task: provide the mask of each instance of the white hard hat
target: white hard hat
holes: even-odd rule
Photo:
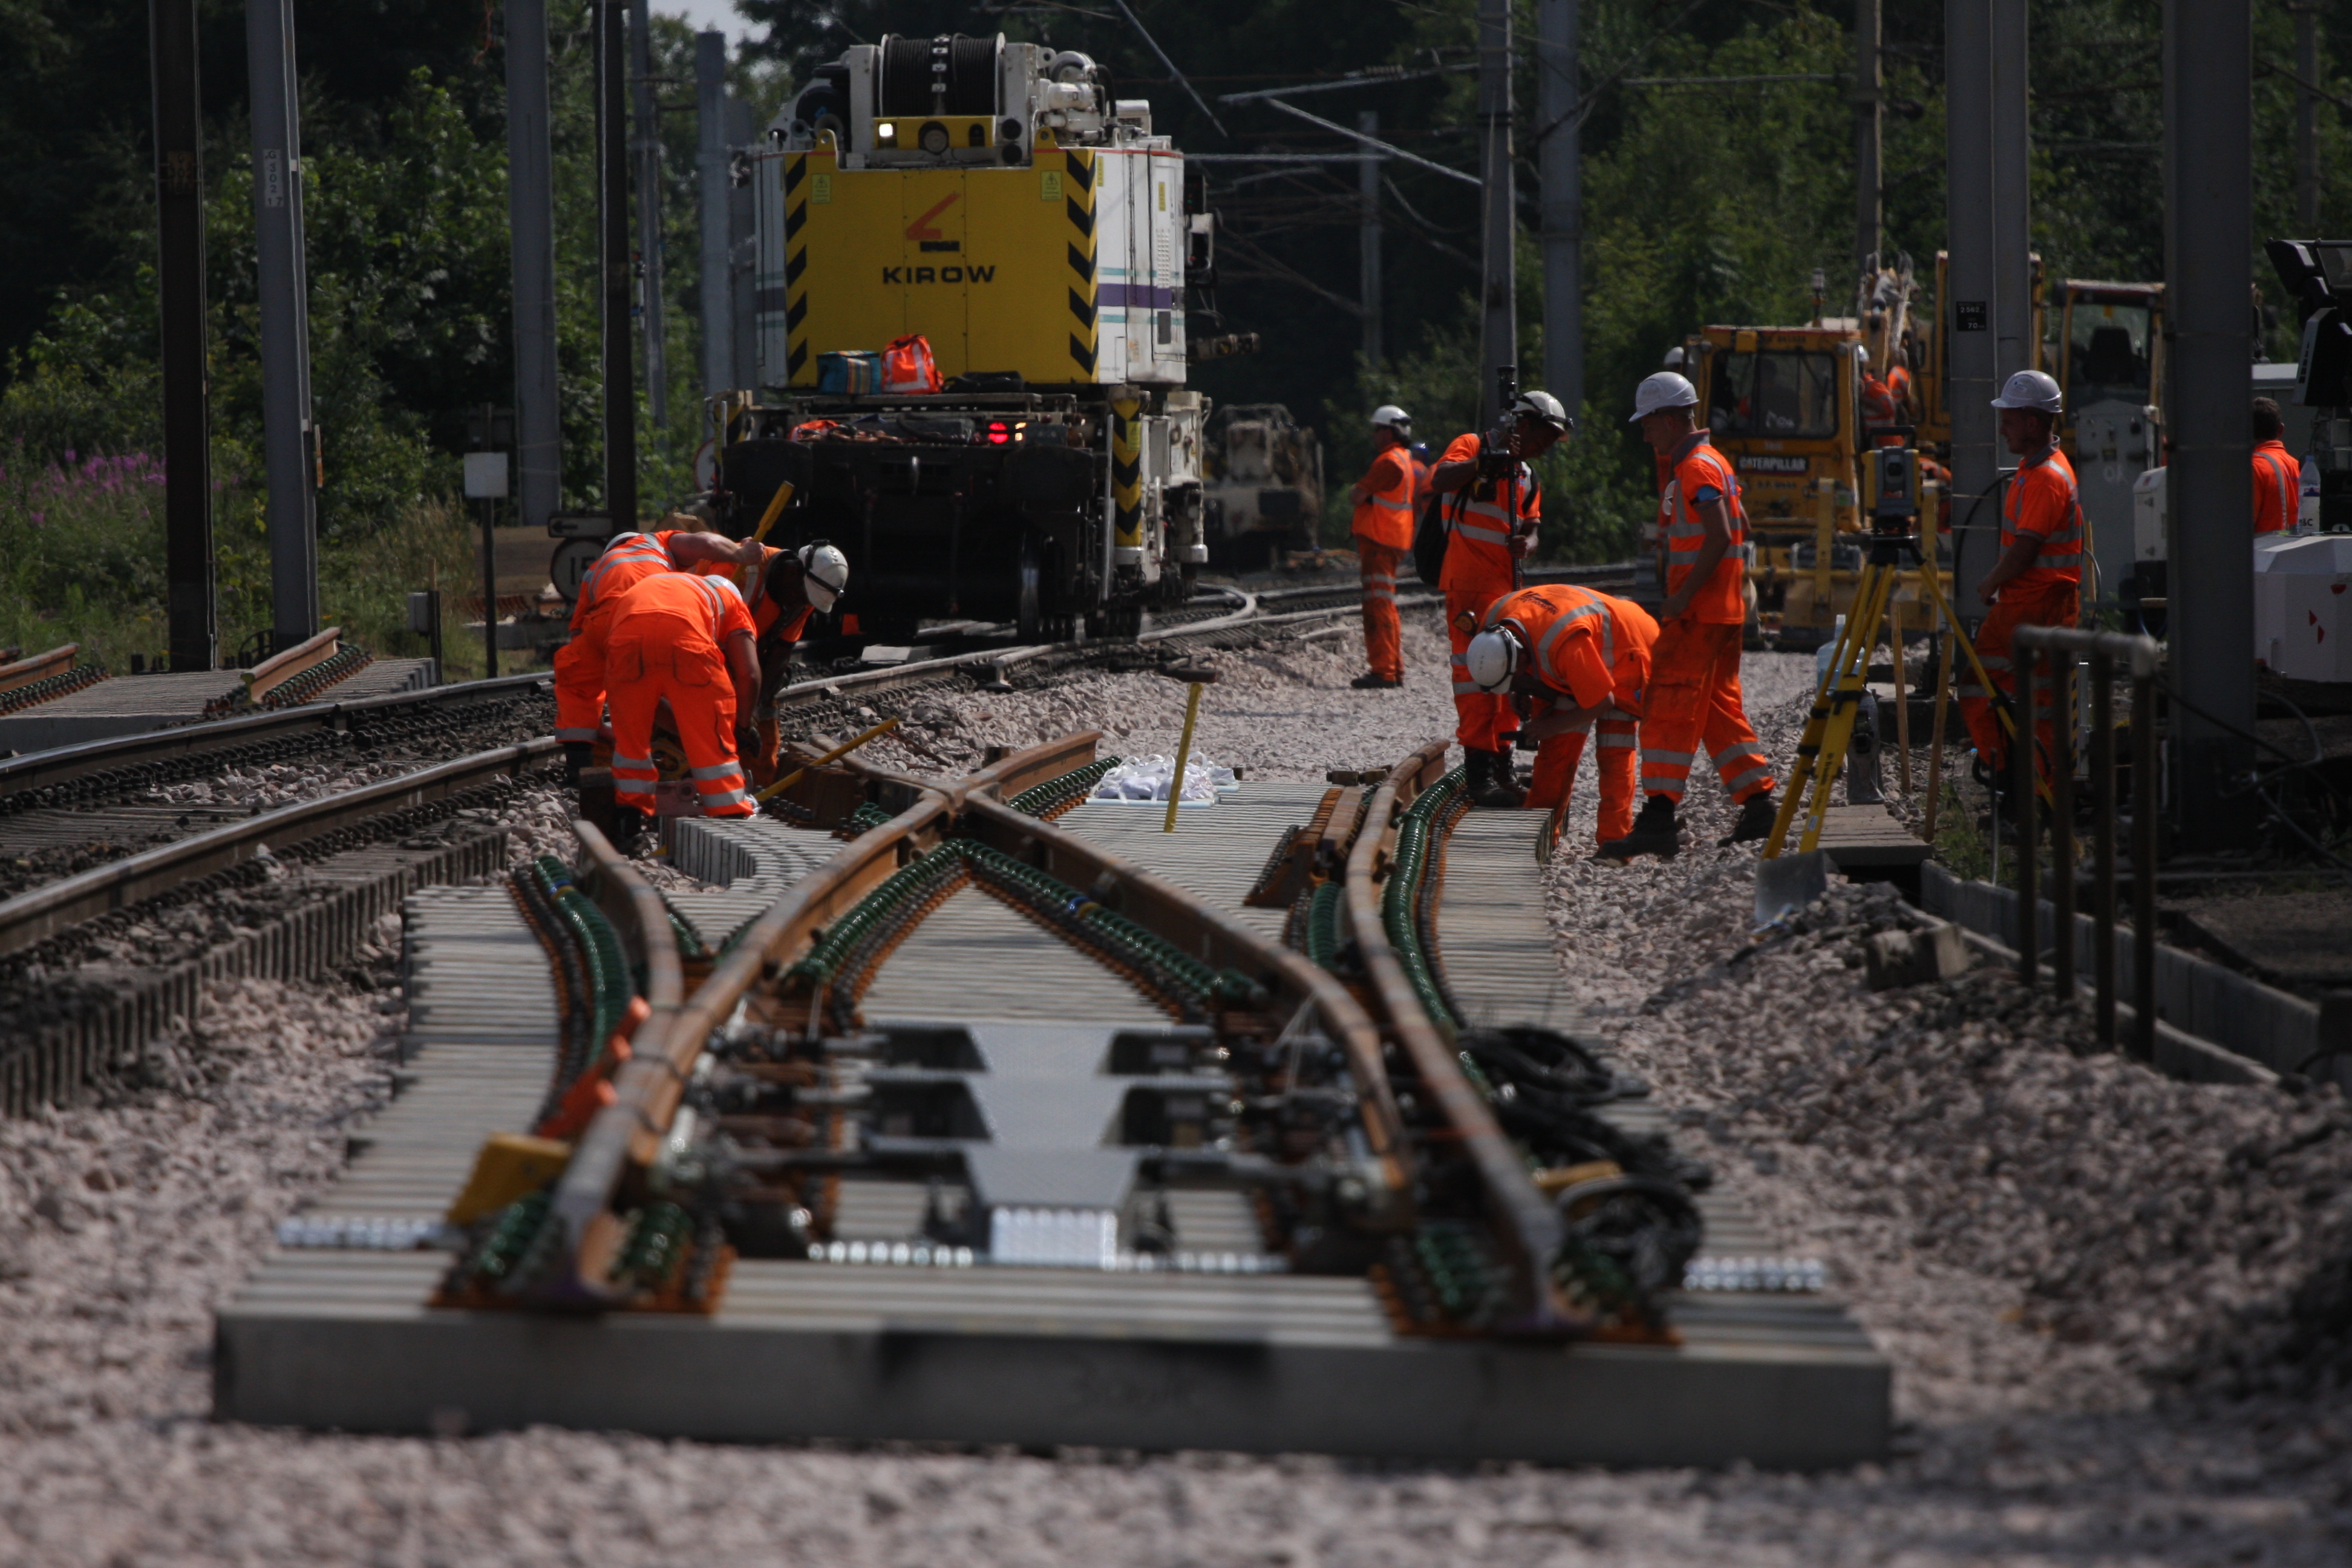
[[[1698,401],[1695,387],[1689,380],[1675,371],[1661,371],[1645,377],[1636,389],[1634,412],[1629,422],[1638,422],[1653,413],[1664,409],[1696,406]]]
[[[820,613],[829,612],[846,584],[849,570],[845,556],[840,550],[827,543],[821,542],[801,547],[797,557],[803,571],[805,595],[812,606]]]
[[[1400,406],[1391,404],[1381,405],[1374,410],[1370,417],[1370,424],[1377,428],[1383,427],[1394,429],[1401,434],[1408,434],[1412,422],[1410,415]]]
[[[1529,419],[1550,426],[1556,431],[1564,436],[1574,429],[1574,423],[1557,397],[1543,390],[1531,390],[1523,394],[1511,406],[1509,413],[1516,418]]]
[[[1685,363],[1685,350],[1680,344],[1668,349],[1662,363],[1666,369],[1679,371]]]
[[[2039,371],[2026,370],[2014,373],[2004,384],[2000,395],[1992,400],[1991,406],[2000,409],[2023,409],[2056,414],[2062,410],[2062,395],[2058,383],[2051,376]]]
[[[1506,626],[1483,631],[1471,639],[1465,656],[1465,666],[1474,683],[1483,691],[1495,692],[1504,689],[1509,683],[1525,651],[1517,637]]]

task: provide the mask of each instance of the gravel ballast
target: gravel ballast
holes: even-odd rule
[[[1682,1136],[1792,1252],[1816,1253],[1895,1367],[1900,1436],[1890,1463],[1823,1476],[1359,1465],[1328,1459],[726,1447],[554,1431],[386,1440],[218,1426],[207,1420],[210,1318],[297,1203],[332,1180],[348,1131],[387,1097],[398,1010],[392,921],[347,974],[320,984],[228,984],[112,1102],[0,1125],[0,1564],[1580,1564],[2338,1563],[2352,1556],[2352,1424],[2282,1349],[2298,1332],[2287,1302],[2313,1264],[2346,1247],[2352,1161],[2336,1098],[2176,1085],[2112,1058],[2079,1055],[2080,1022],[1992,975],[1873,996],[1858,968],[1862,935],[1914,918],[1877,889],[1844,887],[1727,975],[1713,967],[1747,940],[1754,850],[1714,848],[1730,816],[1712,779],[1694,784],[1691,847],[1676,860],[1594,865],[1588,778],[1550,877],[1552,915],[1568,984],[1685,1125]],[[1428,613],[1408,617],[1406,689],[1355,692],[1356,637],[1217,652],[1196,746],[1251,778],[1319,779],[1327,767],[1384,763],[1451,730],[1442,637]],[[984,749],[1097,726],[1121,755],[1172,752],[1185,690],[1153,675],[1118,675],[1007,693],[924,694],[909,703],[913,747],[877,742],[876,761],[926,773],[973,766]],[[1790,752],[1811,659],[1750,657],[1750,706],[1777,759]],[[541,848],[569,854],[553,793],[529,817]]]

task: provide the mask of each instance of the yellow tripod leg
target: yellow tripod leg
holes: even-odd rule
[[[1866,563],[1848,623],[1852,637],[1832,669],[1832,711],[1825,730],[1822,747],[1815,761],[1812,793],[1807,805],[1807,822],[1799,852],[1807,854],[1816,849],[1837,773],[1844,761],[1859,712],[1861,696],[1866,684],[1870,652],[1897,569]]]
[[[1859,592],[1853,610],[1840,631],[1828,674],[1819,687],[1780,804],[1776,812],[1774,827],[1766,841],[1761,858],[1776,858],[1783,851],[1786,837],[1805,797],[1808,781],[1824,765],[1822,758],[1839,755],[1825,744],[1837,704],[1837,696],[1842,673],[1851,659],[1853,643],[1858,635]],[[1827,763],[1829,773],[1833,776],[1835,764]]]

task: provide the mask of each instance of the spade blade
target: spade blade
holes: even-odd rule
[[[1755,894],[1755,921],[1759,925],[1767,924],[1795,910],[1803,908],[1827,890],[1828,858],[1824,851],[1786,854],[1757,862]]]

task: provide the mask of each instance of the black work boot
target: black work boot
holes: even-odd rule
[[[1601,845],[1597,855],[1599,858],[1622,860],[1644,854],[1656,854],[1668,858],[1679,852],[1681,834],[1673,798],[1654,794],[1648,798],[1626,837]]]
[[[1350,684],[1354,689],[1393,689],[1402,688],[1404,682],[1400,679],[1391,679],[1375,672],[1369,672],[1353,679]]]
[[[614,814],[615,832],[613,841],[614,848],[625,856],[636,856],[645,847],[646,836],[652,824],[651,815],[635,806],[619,805]]]
[[[593,748],[585,742],[568,742],[562,744],[564,762],[564,784],[575,787],[580,784],[582,772],[591,764],[593,760]]]
[[[1741,810],[1729,835],[1720,842],[1725,845],[1765,839],[1769,836],[1778,812],[1769,789],[1750,796],[1741,804]]]
[[[1466,752],[1468,759],[1468,794],[1473,805],[1485,808],[1513,809],[1524,804],[1524,793],[1514,784],[1507,752],[1471,750]]]

